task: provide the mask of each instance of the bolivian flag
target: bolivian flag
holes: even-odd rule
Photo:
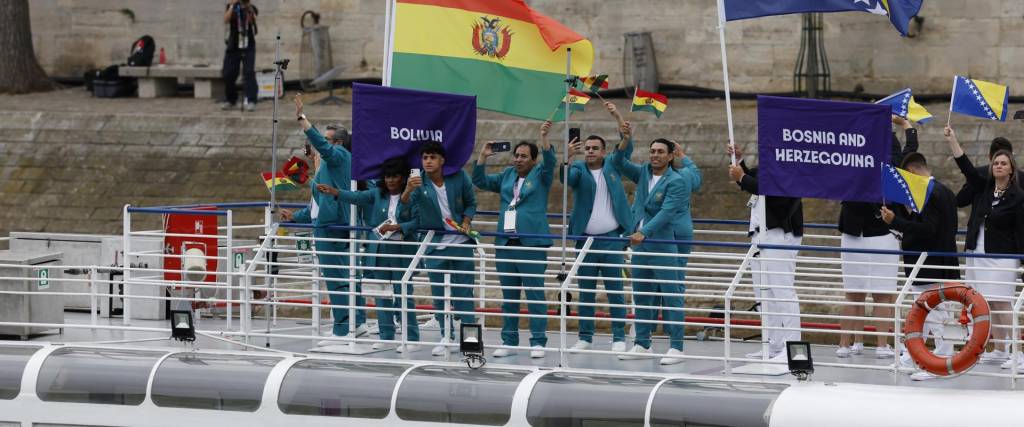
[[[581,91],[595,94],[601,90],[606,90],[609,88],[608,75],[598,75],[596,76],[589,76],[581,78],[578,80],[576,85]]]
[[[651,112],[660,118],[661,115],[667,108],[668,99],[664,95],[656,93],[637,90],[632,103],[631,111],[642,111]]]
[[[392,2],[391,40],[384,78],[386,85],[397,87],[477,96],[477,107],[524,117],[544,120],[565,90],[567,49],[572,48],[572,75],[588,75],[592,66],[594,54],[590,41],[558,22],[533,10],[522,0],[388,0]]]
[[[291,191],[299,189],[299,185],[294,181],[283,173],[279,171],[272,180],[270,172],[264,172],[261,174],[268,191],[275,186],[277,191]]]

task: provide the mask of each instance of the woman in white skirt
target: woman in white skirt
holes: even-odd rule
[[[844,317],[866,317],[866,296],[870,294],[875,305],[871,316],[881,319],[877,324],[877,332],[883,333],[888,331],[893,314],[893,304],[897,290],[897,278],[900,259],[899,254],[886,254],[845,251],[841,253],[843,282],[847,304],[843,306],[841,313]],[[900,243],[890,230],[889,226],[879,218],[880,204],[861,202],[842,202],[838,225],[842,248],[857,251],[900,251]],[[864,348],[862,338],[857,332],[863,331],[865,322],[861,320],[843,319],[841,325],[840,343],[836,356],[843,358],[862,353]],[[905,155],[917,151],[918,145],[917,131],[907,119],[892,115],[893,124],[904,129],[906,145],[902,147],[894,131],[891,148],[891,162],[899,165]],[[888,342],[888,336],[877,335],[875,356],[879,358],[893,357],[893,351]]]
[[[1024,254],[1024,193],[1018,185],[1017,166],[1011,151],[1000,150],[993,155],[987,176],[977,170],[963,151],[952,128],[947,126],[944,132],[957,165],[966,178],[967,184],[958,198],[972,199],[965,250],[978,254]],[[1014,362],[1008,360],[1010,327],[1012,320],[1011,303],[1016,293],[1017,269],[1020,265],[1019,259],[1001,258],[967,257],[967,283],[979,291],[988,301],[992,311],[993,328],[992,335],[997,342],[994,351],[983,354],[982,362],[1007,362],[1005,367],[1010,367]]]

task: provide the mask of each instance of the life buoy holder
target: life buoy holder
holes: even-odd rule
[[[947,376],[960,374],[972,368],[979,360],[987,344],[991,328],[990,308],[983,296],[975,289],[961,283],[950,282],[937,285],[921,294],[914,303],[907,317],[904,332],[904,344],[915,363],[926,371],[939,376]],[[951,357],[943,357],[935,355],[927,348],[923,331],[927,315],[940,304],[948,301],[954,301],[965,305],[960,321],[973,324],[973,330],[965,346]]]

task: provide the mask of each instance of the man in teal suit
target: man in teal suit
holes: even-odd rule
[[[651,353],[651,333],[655,325],[649,322],[657,319],[656,297],[660,297],[669,334],[671,347],[659,363],[665,365],[680,363],[683,352],[683,284],[679,282],[677,273],[672,267],[678,266],[677,256],[659,256],[653,254],[677,254],[678,246],[672,243],[652,242],[647,240],[672,241],[675,236],[675,219],[683,209],[689,210],[689,195],[692,185],[688,174],[678,174],[670,169],[675,144],[663,139],[654,140],[650,145],[649,163],[638,165],[625,158],[624,152],[631,143],[631,134],[627,125],[623,130],[624,138],[612,156],[611,161],[622,175],[635,182],[637,186],[632,212],[633,223],[631,227],[630,243],[638,253],[632,256],[632,277],[637,320],[635,345],[627,354],[618,356],[623,360],[642,358]]]
[[[529,235],[549,235],[550,231],[546,215],[550,188],[553,182],[556,159],[555,152],[547,137],[551,122],[545,122],[541,129],[541,148],[529,142],[521,142],[513,149],[513,165],[498,174],[486,174],[486,159],[493,154],[492,142],[487,142],[481,151],[472,175],[473,184],[483,190],[499,193],[502,199],[497,232],[508,233],[495,238],[497,268],[504,301],[520,300],[524,289],[528,300],[537,302],[527,304],[529,314],[536,316],[547,315],[544,291],[544,273],[546,269],[547,253],[541,250],[528,250],[522,248],[546,248],[551,246],[552,240],[548,237],[538,237]],[[502,340],[504,346],[519,346],[519,317],[510,315],[518,315],[520,304],[516,302],[505,302],[502,306],[503,317]],[[543,358],[545,354],[547,318],[531,317],[529,321],[531,336],[530,340],[531,358]],[[509,349],[498,349],[492,354],[496,357],[504,357],[516,353]],[[531,261],[539,263],[524,263],[515,261]]]
[[[591,135],[583,142],[573,140],[570,144],[570,159],[581,147],[586,159],[572,162],[568,172],[568,184],[573,190],[574,203],[569,222],[569,235],[595,237],[590,250],[609,251],[616,253],[587,253],[576,274],[586,277],[603,277],[612,319],[613,351],[626,352],[624,321],[626,314],[622,269],[626,241],[600,238],[620,238],[632,224],[631,210],[619,171],[613,166],[606,148],[606,141],[598,135]],[[579,285],[579,339],[572,349],[585,350],[592,348],[595,321],[587,318],[595,317],[596,279],[581,279],[577,280]],[[613,103],[606,101],[605,106],[622,128],[625,123]],[[576,246],[578,250],[586,241],[578,240]]]
[[[349,211],[347,207],[338,203],[335,197],[325,192],[328,187],[339,188],[349,188],[351,179],[351,153],[342,144],[332,144],[313,126],[302,112],[302,103],[300,97],[296,95],[295,100],[297,118],[316,154],[313,161],[316,172],[310,183],[312,194],[310,205],[296,212],[282,210],[282,218],[287,221],[314,225],[313,236],[318,239],[348,239],[348,231],[333,229],[328,227],[349,225]],[[328,291],[333,292],[329,295],[334,321],[332,332],[333,337],[341,337],[349,334],[349,306],[363,306],[362,297],[353,298],[343,293],[349,290],[349,276],[348,257],[340,254],[348,251],[349,244],[332,241],[317,241],[315,246],[322,276],[326,281]],[[362,310],[357,310],[357,337],[366,333]],[[321,346],[339,345],[339,341],[324,340],[317,344]]]
[[[391,282],[394,298],[377,297],[379,327],[381,340],[394,340],[396,335],[395,310],[403,308],[401,281],[416,250],[415,245],[404,245],[397,242],[414,242],[417,223],[413,207],[399,200],[406,189],[410,169],[403,157],[397,157],[385,161],[382,165],[382,172],[379,186],[356,192],[331,188],[326,192],[337,197],[340,203],[356,205],[369,215],[366,220],[369,227],[378,227],[381,234],[392,233],[382,242],[377,232],[364,233],[371,242],[366,245],[366,252],[361,260],[364,268],[363,277]],[[419,330],[415,311],[408,311],[406,319],[408,341],[419,342]],[[405,292],[405,309],[415,310],[415,302],[412,284],[408,282]],[[377,342],[372,346],[375,351],[396,347],[391,344]],[[415,351],[419,347],[415,345],[397,347],[396,352]]]
[[[421,148],[421,159],[426,182],[420,177],[410,177],[402,201],[411,203],[416,213],[417,228],[424,230],[436,230],[432,242],[438,244],[428,246],[424,263],[430,281],[434,307],[438,312],[435,317],[441,326],[442,336],[440,344],[431,351],[434,356],[444,355],[446,351],[459,350],[452,338],[454,331],[454,321],[445,321],[443,313],[444,307],[444,273],[450,272],[450,293],[452,309],[460,314],[453,316],[465,323],[474,323],[474,276],[475,242],[447,223],[444,219],[450,219],[468,231],[476,211],[476,199],[469,177],[461,170],[449,176],[442,175],[446,152],[441,143],[430,141]]]

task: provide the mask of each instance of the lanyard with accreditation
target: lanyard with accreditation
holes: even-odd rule
[[[513,190],[513,199],[504,214],[504,231],[507,233],[516,233],[516,217],[517,219],[516,206],[520,199],[521,188],[525,180],[520,178]]]

